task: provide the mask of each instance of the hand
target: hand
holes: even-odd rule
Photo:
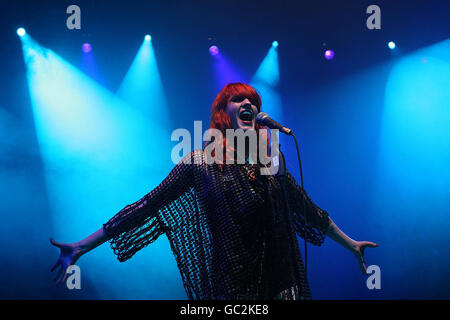
[[[68,275],[67,270],[70,265],[74,265],[79,258],[82,254],[82,252],[77,246],[73,244],[63,243],[58,242],[51,238],[50,240],[51,244],[59,248],[60,250],[60,255],[57,261],[50,271],[53,272],[58,266],[60,267],[59,271],[57,275],[54,279],[54,282],[58,285],[65,282]]]
[[[365,264],[364,255],[364,251],[366,247],[372,247],[370,248],[378,247],[379,245],[375,243],[367,241],[358,241],[360,242],[355,242],[355,243],[352,247],[352,252],[356,257],[358,260],[360,267],[361,271],[363,275],[367,275],[367,269]]]

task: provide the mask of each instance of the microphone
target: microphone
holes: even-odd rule
[[[272,119],[265,112],[261,112],[256,115],[256,122],[261,125],[273,129],[278,129],[282,132],[288,135],[292,135],[293,134],[291,129],[285,127]]]

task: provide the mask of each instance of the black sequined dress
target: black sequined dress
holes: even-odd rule
[[[294,300],[311,298],[296,235],[307,238],[310,243],[321,245],[330,222],[327,212],[316,206],[288,172],[282,176],[261,175],[259,164],[233,164],[227,165],[207,164],[203,150],[197,150],[192,152],[176,165],[164,181],[140,200],[126,207],[104,224],[104,230],[110,238],[111,246],[121,263],[131,258],[136,252],[156,240],[161,234],[165,233],[171,245],[189,299],[279,299]],[[281,197],[283,188],[287,198]]]

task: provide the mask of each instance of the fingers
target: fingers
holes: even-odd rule
[[[67,267],[65,267],[61,269],[64,269],[62,273],[59,275],[58,276],[58,280],[56,284],[59,286],[62,283],[64,283],[64,279],[66,278],[67,271]]]
[[[57,261],[51,269],[50,272],[53,272],[56,268],[59,264],[60,266],[60,260],[58,259]]]
[[[367,270],[364,260],[363,260],[361,264],[361,269],[363,273],[363,275],[367,275]]]
[[[59,279],[61,274],[63,270],[64,269],[62,265],[61,266],[58,272],[56,277],[55,277],[53,281],[58,285],[58,279]]]
[[[58,287],[62,282],[62,278],[64,277],[65,273],[66,272],[63,273],[60,275],[58,280],[56,284],[57,284]]]
[[[363,257],[364,256],[364,252],[366,247],[378,247],[379,245],[375,243],[367,241],[363,241],[361,244],[360,249],[360,253]]]
[[[360,254],[362,260],[364,256],[365,246],[362,246],[360,249]]]
[[[356,254],[360,265],[361,273],[362,271],[363,275],[367,275],[367,269],[364,258],[364,252],[366,247],[373,247],[371,248],[377,247],[380,245],[379,244],[372,242],[367,241],[363,241],[361,242],[360,243],[359,252],[359,257],[357,252]]]
[[[363,242],[363,246],[373,247],[377,247],[380,245],[378,244],[373,242],[365,241]]]
[[[366,266],[365,261],[362,254],[359,257],[358,261],[360,266],[361,272],[362,272],[364,276],[365,275],[367,274],[367,270]]]
[[[62,247],[62,243],[56,241],[52,238],[50,238],[50,240],[51,244],[55,246],[60,248]]]
[[[68,275],[67,269],[66,272],[65,272],[61,282],[64,283],[66,282]]]

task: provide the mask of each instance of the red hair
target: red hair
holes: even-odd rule
[[[251,103],[257,107],[258,113],[260,112],[262,103],[261,98],[255,89],[249,85],[238,82],[236,83],[229,83],[219,92],[214,101],[211,108],[210,129],[217,129],[221,131],[223,136],[222,147],[224,151],[224,162],[225,158],[226,148],[230,148],[226,140],[226,129],[233,129],[230,117],[227,115],[226,110],[228,103],[233,96],[241,96],[249,99]],[[260,130],[264,129],[264,127],[256,123],[255,128],[258,135]],[[211,141],[206,141],[205,148],[210,142]],[[269,139],[266,144],[269,146]],[[267,135],[265,135],[266,139]]]

